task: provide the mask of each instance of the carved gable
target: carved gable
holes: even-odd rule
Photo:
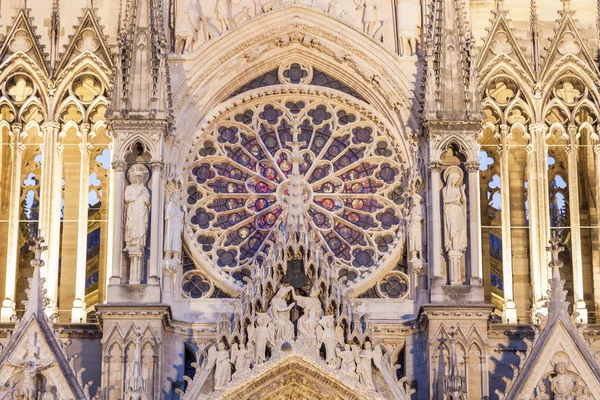
[[[477,68],[480,72],[485,71],[484,74],[492,67],[502,62],[507,63],[513,67],[517,72],[529,81],[533,80],[533,73],[530,66],[531,62],[527,59],[514,36],[506,16],[507,12],[500,9],[493,11],[495,17],[492,21],[493,23],[489,34],[481,51],[481,55],[478,60],[478,64]]]
[[[92,9],[87,9],[75,33],[71,38],[70,44],[66,47],[66,51],[61,57],[57,70],[60,71],[72,62],[76,58],[85,52],[89,52],[94,54],[103,61],[106,66],[112,68],[113,64],[113,60],[105,40],[102,34],[102,30]]]
[[[599,74],[594,60],[581,36],[573,18],[574,11],[567,9],[560,11],[561,17],[555,30],[555,34],[547,53],[543,58],[543,71],[542,76],[546,76],[551,73],[554,66],[562,59],[566,57],[570,59],[574,57],[584,62],[584,64],[594,72],[595,76]]]
[[[49,73],[47,58],[47,54],[43,53],[43,48],[40,44],[35,33],[35,30],[31,23],[30,19],[27,15],[25,10],[20,10],[12,25],[0,50],[0,60],[3,63],[14,54],[21,52],[30,57],[45,73],[47,77]]]
[[[290,357],[273,366],[251,380],[241,383],[236,387],[224,394],[222,398],[229,400],[244,398],[255,400],[267,398],[276,400],[291,399],[340,398],[349,400],[368,399],[368,395],[352,389],[338,379],[312,364],[299,357]]]

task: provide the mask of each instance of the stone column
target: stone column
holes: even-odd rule
[[[430,230],[432,237],[432,244],[430,247],[431,254],[429,260],[432,270],[432,275],[433,285],[444,285],[446,282],[446,278],[442,277],[441,266],[442,238],[441,237],[442,228],[441,217],[440,192],[440,184],[441,162],[437,161],[433,161],[429,163],[429,168],[431,183],[431,213],[430,211],[431,219]]]
[[[47,291],[46,295],[50,302],[47,308],[47,313],[55,313],[58,297],[59,264],[60,256],[61,223],[62,179],[62,169],[63,145],[59,139],[60,124],[56,122],[48,122],[43,124],[44,131],[44,135],[50,139],[48,149],[49,157],[45,159],[47,163],[42,169],[44,177],[50,177],[49,181],[44,181],[41,190],[48,195],[42,194],[43,199],[48,202],[47,223],[43,233],[47,240],[48,250],[43,257],[47,257],[45,268],[41,270],[44,274],[46,281],[45,287]]]
[[[540,244],[541,231],[545,231],[545,219],[541,217],[544,208],[540,201],[540,192],[545,193],[540,175],[545,173],[545,166],[542,171],[538,171],[540,166],[536,159],[545,157],[545,151],[541,150],[539,144],[540,140],[539,136],[543,136],[546,128],[544,124],[535,123],[530,125],[529,129],[530,137],[530,143],[527,147],[528,159],[527,167],[528,173],[528,194],[530,245],[531,282],[533,299],[531,320],[535,320],[535,315],[543,308],[544,286],[542,282],[544,276],[543,271],[548,268],[542,264],[543,259],[542,256],[546,249]]]
[[[159,284],[160,281],[159,270],[162,258],[162,249],[159,248],[159,236],[161,225],[163,207],[160,201],[161,197],[161,181],[164,163],[157,161],[151,161],[150,166],[152,171],[151,186],[152,193],[151,202],[151,214],[150,237],[150,260],[148,268],[148,284]]]
[[[126,163],[121,160],[116,160],[112,162],[112,167],[114,175],[114,184],[111,196],[113,200],[114,210],[114,218],[112,244],[112,271],[108,284],[115,285],[121,284],[122,280],[121,271],[121,265],[123,246],[122,231],[123,233],[123,205],[124,183],[124,178]]]
[[[597,222],[596,229],[596,233],[597,241],[600,242],[600,140],[596,139],[596,143],[593,148],[595,161],[595,188],[596,214]],[[596,277],[598,277],[598,272],[594,272],[594,298],[597,303],[600,299],[600,280]],[[600,127],[598,127],[598,136],[600,136]]]
[[[15,314],[16,303],[15,302],[16,280],[16,275],[18,267],[19,245],[18,247],[19,231],[19,218],[20,208],[22,157],[24,146],[21,141],[21,135],[22,125],[19,123],[14,123],[10,134],[12,137],[11,149],[12,147],[12,165],[13,165],[10,190],[10,202],[8,234],[7,259],[4,297],[0,311],[0,322],[10,322],[11,317]]]
[[[82,135],[82,140],[79,146],[81,154],[80,159],[80,189],[78,207],[78,213],[77,254],[75,284],[75,298],[71,314],[71,321],[75,323],[80,322],[87,322],[87,316],[85,298],[85,290],[87,263],[88,214],[89,178],[89,166],[90,162],[89,157],[92,145],[89,143],[88,138],[90,126],[87,122],[80,125],[80,131]]]
[[[465,164],[468,174],[469,199],[468,203],[469,207],[469,233],[470,277],[467,277],[471,285],[482,286],[482,279],[483,271],[480,252],[481,252],[481,213],[480,209],[479,176],[480,165],[478,161],[472,161]]]
[[[578,184],[578,168],[577,164],[578,160],[577,131],[577,126],[573,124],[568,125],[569,144],[566,149],[567,153],[568,181],[568,196],[570,220],[572,266],[573,276],[574,302],[575,310],[579,315],[578,320],[582,320],[584,324],[587,323],[587,310],[584,298],[582,259],[581,231],[579,214],[580,210]]]
[[[503,276],[504,300],[503,323],[516,323],[517,319],[517,312],[514,300],[512,251],[511,213],[509,163],[509,149],[507,141],[508,133],[508,126],[504,124],[500,125],[501,141],[499,148],[500,156],[501,202],[502,244],[502,256]]]

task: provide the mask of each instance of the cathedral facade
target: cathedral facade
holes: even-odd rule
[[[600,399],[600,73],[600,2],[586,0],[4,0],[0,10],[0,399],[44,400],[209,399],[460,399],[571,400]]]

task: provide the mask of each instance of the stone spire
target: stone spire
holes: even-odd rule
[[[456,348],[456,341],[455,337],[457,333],[454,328],[449,334],[450,354],[450,373],[444,380],[444,400],[461,400],[466,399],[465,392],[465,387],[464,377],[460,373]]]
[[[113,111],[115,119],[122,118],[165,120],[170,127],[172,120],[172,105],[169,70],[167,60],[168,47],[165,31],[165,23],[160,0],[126,0],[123,17],[119,23],[120,27],[119,36],[119,54],[117,62],[113,100]]]
[[[40,277],[40,269],[44,266],[44,262],[42,259],[42,253],[47,250],[47,246],[44,245],[44,239],[38,236],[38,237],[31,239],[29,249],[34,252],[34,258],[30,263],[33,268],[33,276],[29,280],[29,288],[27,291],[28,297],[25,314],[22,319],[25,320],[29,318],[42,318],[44,314],[45,305],[45,296],[46,290],[42,288],[45,279]]]
[[[475,62],[473,55],[473,40],[468,20],[465,2],[458,0],[435,0],[430,8],[428,34],[425,42],[426,54],[425,74],[426,78],[424,118],[428,120],[436,119],[445,120],[480,120],[480,109]]]
[[[60,330],[55,330],[52,322],[56,315],[48,317],[44,312],[47,301],[45,297],[44,280],[41,276],[40,270],[44,263],[41,258],[42,254],[47,248],[44,244],[44,239],[38,236],[30,239],[30,250],[34,252],[34,257],[30,264],[33,268],[33,274],[29,281],[29,288],[26,292],[29,300],[23,302],[26,306],[24,315],[16,322],[15,327],[4,350],[0,355],[0,380],[2,384],[7,383],[24,393],[26,398],[37,398],[35,393],[30,393],[32,384],[43,371],[48,370],[44,374],[47,378],[44,384],[47,387],[54,387],[58,398],[73,398],[91,400],[89,390],[92,382],[83,383],[82,377],[85,367],[78,370],[74,369],[74,360],[80,358],[78,354],[68,356],[67,347],[70,342],[63,342],[60,338]],[[15,369],[23,371],[23,379],[12,381],[15,374]]]
[[[551,289],[548,292],[550,299],[548,306],[548,322],[553,321],[561,317],[568,318],[568,304],[566,300],[566,296],[567,292],[564,288],[564,281],[561,280],[560,273],[560,269],[565,264],[559,259],[559,254],[565,250],[565,248],[559,235],[553,234],[549,241],[551,245],[546,248],[551,254],[551,259],[549,266],[552,270],[552,277],[550,284]]]

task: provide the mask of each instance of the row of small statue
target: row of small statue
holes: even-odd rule
[[[54,388],[50,385],[46,385],[43,391],[37,391],[36,393],[35,386],[33,389],[28,387],[24,388],[18,387],[20,386],[10,381],[0,385],[0,400],[15,400],[19,399],[26,400],[57,400],[52,390]]]
[[[331,368],[337,369],[351,378],[356,379],[370,390],[376,390],[373,380],[373,374],[372,363],[380,370],[383,356],[381,346],[377,345],[373,346],[368,340],[363,346],[346,344],[341,347],[336,344],[332,347],[332,341],[320,342],[317,347],[311,349],[318,352],[323,343],[326,349],[325,360]],[[232,367],[235,366],[235,374],[249,370],[251,350],[242,344],[233,343],[230,350],[227,349],[225,343],[211,346],[208,351],[207,360],[204,368],[207,372],[215,368],[214,379],[214,390],[224,389],[232,379]],[[264,357],[258,357],[259,362],[255,357],[255,365],[261,365]]]

